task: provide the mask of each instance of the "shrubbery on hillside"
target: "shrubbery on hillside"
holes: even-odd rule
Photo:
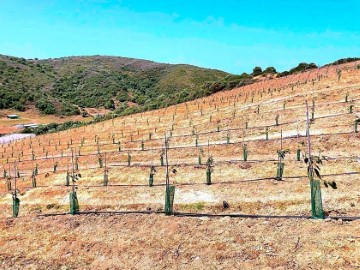
[[[360,60],[360,58],[354,57],[351,57],[347,58],[343,58],[333,62],[326,65],[324,66],[333,65],[337,65],[351,62],[358,61]]]
[[[47,114],[55,114],[56,112],[56,110],[53,104],[49,101],[45,99],[41,99],[37,101],[35,107],[40,110],[42,113]]]
[[[62,131],[70,128],[74,128],[87,125],[89,123],[86,123],[78,121],[69,121],[61,124],[55,123],[51,123],[47,125],[41,125],[35,128],[26,128],[21,132],[24,133],[34,133],[37,135],[54,132]]]
[[[277,73],[276,69],[273,67],[270,67],[266,68],[263,72],[264,74],[268,74],[275,73],[273,74]]]
[[[0,56],[0,109],[13,108],[22,111],[26,110],[26,106],[33,104],[44,114],[55,114],[68,116],[83,113],[78,109],[87,107],[102,108],[119,111],[124,114],[156,109],[206,96],[224,90],[228,90],[255,82],[254,76],[277,74],[275,67],[268,67],[264,71],[258,66],[254,68],[252,74],[233,75],[218,70],[206,69],[188,65],[172,65],[155,63],[143,60],[130,59],[118,57],[76,57],[42,60],[27,60],[23,58]],[[313,63],[300,63],[297,67],[279,74],[280,77],[318,67]],[[347,58],[339,60],[333,63],[342,63],[355,60],[359,58]],[[127,103],[131,103],[136,106],[130,107],[122,106]]]
[[[78,115],[80,114],[80,111],[78,107],[69,103],[65,102],[61,104],[60,114],[63,115],[67,116]]]
[[[297,73],[302,72],[304,72],[308,70],[318,68],[318,66],[314,63],[301,63],[296,67],[289,70],[290,71],[285,71],[279,74],[280,77],[286,76]]]
[[[252,75],[255,76],[261,75],[262,73],[262,68],[257,66],[255,67],[254,67]]]

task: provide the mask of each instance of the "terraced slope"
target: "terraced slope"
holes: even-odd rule
[[[163,242],[162,252],[173,252],[166,243],[173,228],[190,222],[191,228],[178,232],[179,237],[185,237],[189,231],[201,239],[204,234],[196,234],[194,227],[199,222],[179,217],[169,217],[171,226],[167,222],[165,217],[129,215],[120,221],[111,217],[92,217],[94,224],[88,224],[85,217],[30,218],[38,214],[60,214],[69,212],[69,192],[72,188],[65,186],[66,172],[71,169],[72,151],[81,177],[76,184],[81,211],[119,211],[160,212],[164,211],[165,179],[165,169],[160,160],[164,146],[164,136],[170,137],[169,149],[170,181],[175,187],[174,212],[265,216],[306,217],[311,216],[310,199],[310,190],[306,164],[297,160],[296,151],[306,152],[305,125],[305,100],[315,114],[310,129],[313,154],[327,157],[320,169],[323,180],[337,183],[337,189],[322,187],[322,198],[326,216],[339,217],[360,216],[358,182],[360,171],[359,133],[355,133],[355,121],[359,116],[360,84],[359,62],[337,66],[331,66],[292,76],[262,82],[159,110],[114,119],[94,125],[10,143],[0,147],[2,167],[13,177],[15,160],[20,179],[17,183],[21,199],[20,221],[12,221],[1,230],[21,230],[19,226],[31,221],[37,224],[49,222],[51,228],[58,228],[60,222],[85,222],[87,227],[80,226],[79,233],[83,238],[96,233],[95,227],[106,220],[113,222],[124,222],[124,229],[131,231],[136,229],[126,224],[134,222],[143,228],[146,221],[157,226],[161,240],[156,240],[150,225],[148,236],[141,235],[143,242],[137,242],[134,248],[142,251],[148,259],[144,261],[138,257],[124,259],[128,267],[138,268],[165,267],[164,262],[169,261],[171,268],[202,268],[195,256],[186,259],[175,255],[183,248],[195,252],[206,243],[185,238],[183,242],[175,241],[180,247],[173,257],[164,259],[158,264],[153,264],[157,257],[150,250],[139,247],[145,243],[153,244],[157,241]],[[342,222],[331,225],[331,229],[321,221],[282,221],[258,223],[250,221],[235,222],[225,219],[222,223],[217,220],[206,220],[204,225],[215,238],[216,228],[223,226],[241,230],[253,226],[260,232],[252,236],[247,232],[242,244],[245,249],[251,249],[253,256],[238,264],[235,255],[230,252],[241,248],[224,236],[218,238],[220,256],[200,257],[216,268],[237,267],[258,267],[263,266],[305,269],[311,265],[333,268],[347,268],[360,263],[350,253],[358,243],[356,239],[349,244],[340,243],[332,230],[340,229]],[[286,239],[294,241],[295,258],[289,258],[286,247],[276,244],[278,264],[271,266],[265,247],[256,249],[251,237],[258,241],[265,234],[266,242],[278,243],[282,241],[289,229],[291,234]],[[6,179],[2,178],[0,201],[1,214],[3,218],[11,216],[11,196],[7,190]],[[291,151],[285,157],[285,165],[283,181],[276,180],[278,151],[281,146],[282,133],[282,148]],[[297,235],[309,240],[309,234],[318,234],[317,242],[322,235],[328,246],[297,244]],[[214,159],[211,185],[206,185],[206,161],[209,155]],[[69,265],[95,267],[95,259],[84,262],[70,257],[63,262]],[[42,262],[36,253],[30,256],[37,263],[46,265],[57,252],[49,248]],[[352,222],[348,233],[340,236],[358,239],[358,222]],[[109,180],[107,187],[103,185],[104,168],[99,168],[100,160],[108,172]],[[31,175],[36,166],[39,173],[36,177],[37,187],[32,189]],[[150,166],[155,166],[154,186],[149,187]],[[344,259],[319,259],[310,252],[317,252],[318,256],[336,255]],[[243,153],[244,143],[247,147],[249,157],[244,161]],[[9,253],[0,254],[5,262],[9,262]],[[271,233],[275,226],[285,226],[277,233]],[[96,247],[88,252],[101,252],[101,247]],[[100,241],[103,234],[99,232],[99,237],[89,241]],[[4,239],[12,239],[9,232]],[[227,202],[230,207],[224,207],[223,201]],[[54,236],[47,234],[51,242]],[[114,254],[119,260],[122,255]],[[125,246],[125,240],[118,245]],[[36,247],[42,243],[37,240]],[[334,248],[343,245],[340,250]],[[139,236],[136,232],[133,239]]]

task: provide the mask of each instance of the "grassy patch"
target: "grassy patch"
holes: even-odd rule
[[[177,204],[177,207],[179,207],[181,212],[182,211],[194,212],[203,210],[205,206],[204,202],[199,202],[195,203],[187,204],[182,204],[178,206]]]

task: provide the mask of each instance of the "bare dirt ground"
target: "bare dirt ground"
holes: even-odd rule
[[[132,215],[104,215],[100,216],[88,215],[81,216],[27,217],[1,220],[0,227],[2,233],[1,240],[0,265],[1,269],[360,269],[360,221],[349,222],[337,221],[268,219],[256,219],[206,218],[168,217],[156,215]]]
[[[274,269],[359,269],[360,221],[347,221],[347,217],[360,217],[360,191],[357,184],[360,177],[360,133],[354,133],[354,120],[359,118],[360,82],[359,62],[335,67],[324,68],[283,78],[266,81],[165,109],[119,118],[80,128],[5,144],[0,147],[0,219],[0,268],[9,269]],[[337,182],[337,189],[322,187],[322,199],[326,221],[306,218],[311,216],[309,183],[304,162],[296,160],[296,150],[300,149],[303,156],[306,151],[305,126],[305,100],[311,108],[314,100],[314,120],[311,125],[312,154],[328,157],[321,167],[322,180]],[[160,163],[165,131],[170,137],[170,183],[176,186],[174,208],[177,213],[220,215],[254,215],[258,218],[166,216],[149,212],[164,212],[165,168]],[[69,187],[65,186],[66,172],[71,169],[71,149],[75,155],[81,177],[76,183],[81,212],[141,211],[145,214],[82,214],[77,216],[63,215],[69,212]],[[17,162],[19,197],[21,201],[20,214],[16,220],[12,218],[11,199],[2,170],[5,170],[14,185],[14,161]],[[291,150],[285,157],[284,181],[276,181],[277,151],[281,146],[281,131],[283,137],[282,148]],[[206,161],[210,154],[214,159],[211,185],[206,185]],[[99,158],[104,163],[106,158],[110,185],[103,186],[104,168],[99,168]],[[150,165],[157,167],[153,187],[148,187]],[[32,187],[31,173],[37,166],[39,173],[36,177],[37,187]],[[244,143],[248,150],[248,161],[243,160]],[[223,200],[230,205],[224,209]],[[55,216],[40,216],[45,214],[59,214]],[[337,68],[342,70],[338,78]],[[260,218],[271,215],[276,218]]]

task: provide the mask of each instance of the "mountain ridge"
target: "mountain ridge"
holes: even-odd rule
[[[15,109],[22,112],[34,106],[43,114],[53,114],[61,116],[82,115],[87,116],[87,108],[103,108],[113,111],[117,114],[124,115],[161,108],[210,95],[216,92],[246,85],[264,79],[269,79],[293,74],[318,67],[313,63],[301,63],[293,69],[279,73],[274,67],[269,67],[263,70],[259,67],[255,67],[252,74],[243,73],[239,75],[229,73],[216,69],[204,68],[186,64],[179,64],[159,63],[154,61],[127,57],[99,55],[85,56],[72,56],[44,59],[28,59],[4,55],[0,54],[0,109]],[[331,65],[357,60],[360,58],[343,58],[327,65]]]
[[[118,111],[128,113],[135,110],[126,106],[129,102],[136,104],[137,110],[141,111],[158,108],[185,101],[208,94],[204,92],[198,94],[198,89],[202,87],[204,82],[220,80],[226,77],[228,73],[218,70],[200,68],[195,66],[183,64],[172,65],[134,58],[103,56],[79,56],[45,59],[29,59],[0,55],[0,109],[14,108],[21,111],[26,110],[26,106],[35,103],[37,108],[45,114],[51,114],[70,115],[83,113],[82,107],[104,107],[108,109],[119,108]],[[168,97],[162,96],[162,100],[154,100],[165,93]],[[169,78],[173,82],[167,82]]]

